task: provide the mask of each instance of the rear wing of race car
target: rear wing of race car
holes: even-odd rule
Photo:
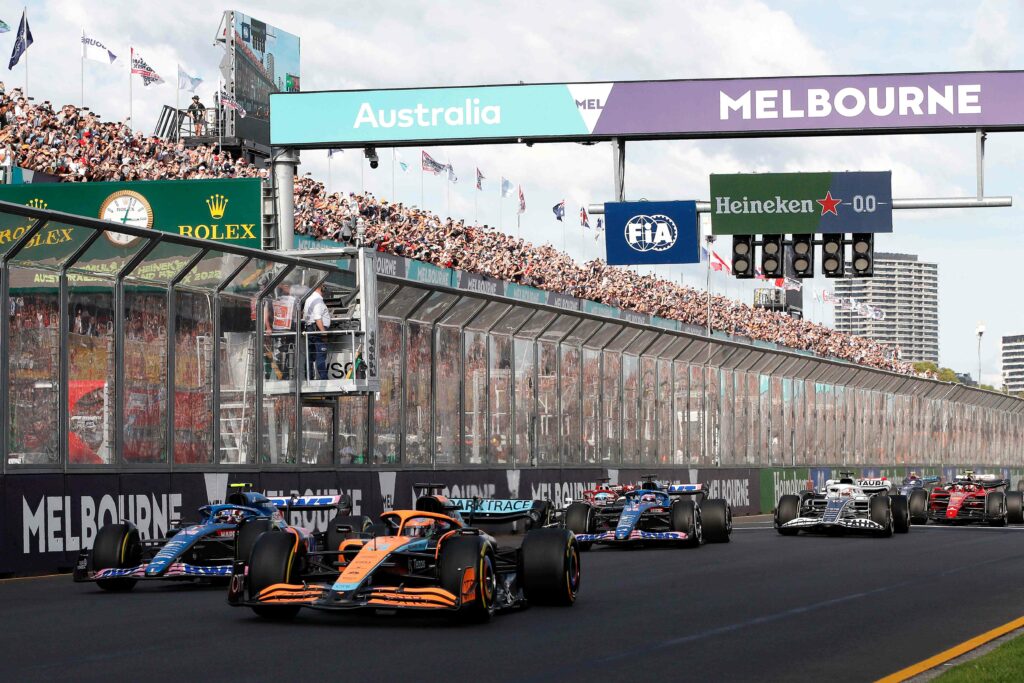
[[[672,484],[667,487],[667,494],[674,496],[684,496],[689,495],[700,496],[702,500],[708,497],[709,493],[707,484],[701,483],[695,484]]]
[[[985,489],[992,489],[1006,487],[1010,486],[1010,480],[1002,477],[996,474],[976,474],[970,471],[968,471],[956,477],[954,483],[972,483]]]
[[[352,509],[352,504],[348,495],[341,494],[321,496],[300,496],[296,495],[286,496],[266,497],[274,506],[286,512],[293,511],[311,511],[336,509],[341,512]]]
[[[552,504],[547,501],[523,499],[504,499],[475,497],[467,498],[448,498],[439,492],[445,488],[444,484],[428,483],[417,483],[412,486],[418,495],[415,507],[418,509],[447,514],[457,513],[463,517],[468,525],[485,524],[500,524],[526,520],[534,527],[546,525],[552,523]]]

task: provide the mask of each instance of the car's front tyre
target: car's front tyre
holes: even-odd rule
[[[127,569],[138,565],[141,561],[142,548],[137,528],[133,524],[120,523],[104,525],[97,534],[91,553],[91,565],[95,570],[106,569]],[[112,592],[130,591],[138,583],[136,579],[120,577],[122,578],[99,579],[95,582],[101,589]]]
[[[792,536],[797,535],[799,530],[794,528],[783,528],[783,525],[798,518],[800,513],[801,505],[801,498],[796,495],[783,495],[779,500],[775,512],[775,517],[774,521],[777,532],[782,535]]]

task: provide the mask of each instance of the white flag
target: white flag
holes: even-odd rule
[[[140,75],[143,81],[143,85],[147,87],[152,84],[161,84],[165,82],[132,47],[131,50],[131,74],[135,74]]]
[[[111,64],[116,60],[116,55],[112,52],[101,42],[93,38],[88,37],[83,30],[81,39],[82,45],[82,56],[83,58]]]
[[[203,79],[199,77],[195,77],[188,75],[178,64],[178,90],[186,90],[193,93],[195,92],[196,87],[202,83]]]

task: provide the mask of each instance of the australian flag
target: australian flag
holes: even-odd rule
[[[27,20],[27,8],[23,13],[18,30],[9,64],[9,70],[13,70],[14,66],[19,62],[22,56],[33,42],[33,38]]]
[[[563,199],[561,202],[553,206],[552,210],[557,220],[562,222],[565,214],[565,202]]]

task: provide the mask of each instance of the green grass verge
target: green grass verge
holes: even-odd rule
[[[1012,681],[1020,681],[1024,675],[1024,636],[1018,636],[982,656],[955,666],[933,680],[937,683],[978,683]]]

